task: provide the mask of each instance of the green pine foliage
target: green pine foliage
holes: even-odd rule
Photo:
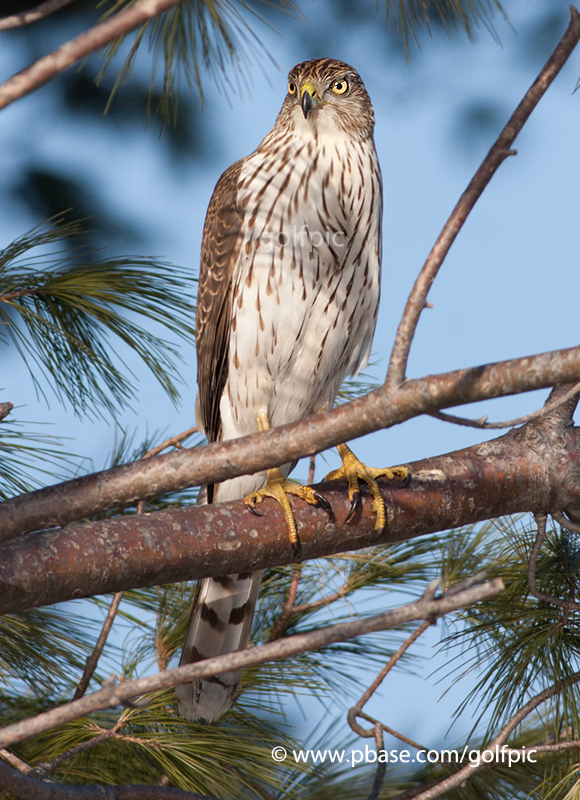
[[[225,67],[232,65],[242,71],[247,57],[264,55],[264,49],[252,27],[252,22],[265,19],[259,8],[268,6],[284,13],[296,14],[297,9],[290,0],[262,1],[255,3],[244,0],[186,0],[141,26],[138,30],[111,93],[109,106],[120,85],[128,80],[141,46],[146,41],[153,60],[148,112],[155,111],[166,121],[176,122],[180,89],[183,80],[190,89],[195,88],[203,99],[204,70],[220,83]],[[159,63],[162,64],[162,88],[156,109],[150,108],[154,95]],[[123,40],[119,39],[106,49],[106,62],[100,77],[118,51]],[[131,4],[135,0],[116,0],[107,11],[104,18]]]
[[[42,432],[31,432],[29,423],[5,419],[0,421],[0,500],[5,500],[12,496],[38,488],[48,480],[63,479],[70,473],[75,461],[73,454],[64,451],[62,440],[55,436]]]
[[[13,345],[29,368],[32,379],[42,395],[47,384],[60,401],[71,406],[78,414],[115,413],[129,404],[136,394],[131,372],[122,356],[113,354],[118,351],[137,354],[173,400],[177,399],[179,353],[176,346],[160,336],[162,329],[185,341],[193,341],[192,277],[184,270],[151,258],[98,258],[91,248],[90,239],[81,222],[67,221],[62,216],[39,225],[0,251],[0,321],[3,339]]]
[[[266,57],[274,61],[265,50],[255,29],[257,21],[270,26],[284,15],[302,18],[301,7],[290,0],[184,0],[179,4],[138,28],[120,70],[109,99],[110,105],[119,87],[129,79],[140,50],[146,42],[153,64],[147,113],[154,111],[166,122],[176,124],[180,88],[184,82],[188,88],[195,88],[203,99],[204,81],[203,72],[208,73],[219,86],[224,86],[223,73],[227,67],[233,67],[241,86],[245,75],[244,67],[247,60]],[[384,0],[386,27],[401,36],[407,56],[410,38],[416,40],[420,30],[442,25],[449,34],[463,29],[472,40],[478,27],[483,26],[495,36],[493,18],[497,14],[507,17],[500,0]],[[124,41],[122,37],[105,49],[106,60],[100,78],[120,50]],[[112,0],[103,18],[106,18],[131,4],[136,0]],[[161,90],[156,89],[161,71]],[[157,107],[152,109],[153,98],[157,98]]]

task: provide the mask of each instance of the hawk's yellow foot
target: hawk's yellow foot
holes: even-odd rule
[[[337,445],[337,449],[342,461],[342,466],[338,469],[331,472],[326,476],[325,480],[347,479],[349,499],[351,503],[351,509],[347,518],[347,522],[352,518],[360,506],[360,496],[359,481],[366,483],[373,499],[372,510],[376,515],[375,530],[380,531],[386,526],[386,506],[376,479],[380,477],[385,477],[390,480],[396,480],[407,481],[410,475],[409,469],[405,467],[383,468],[376,468],[368,467],[358,459],[346,444]]]
[[[285,479],[278,468],[268,470],[267,483],[263,488],[253,492],[244,498],[244,502],[254,514],[260,514],[255,508],[256,504],[261,502],[268,497],[275,499],[283,509],[290,541],[296,555],[300,548],[295,518],[288,498],[290,494],[297,496],[309,504],[322,507],[330,511],[330,506],[325,497],[310,487],[293,483]]]
[[[275,499],[283,509],[290,540],[295,554],[298,554],[300,547],[295,518],[288,498],[290,494],[297,496],[309,504],[324,508],[327,512],[331,513],[330,505],[325,497],[310,487],[296,484],[286,480],[278,468],[268,469],[266,485],[261,489],[255,491],[244,498],[244,502],[252,513],[260,515],[255,506],[268,497]],[[263,411],[257,419],[258,427],[260,431],[268,430],[270,426],[266,415]]]

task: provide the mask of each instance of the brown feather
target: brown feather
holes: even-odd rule
[[[202,426],[209,443],[221,438],[220,402],[227,378],[232,309],[232,276],[243,238],[241,234],[243,210],[237,207],[236,198],[242,161],[238,161],[224,172],[217,184],[209,204],[204,226],[202,243],[196,319],[198,400]]]

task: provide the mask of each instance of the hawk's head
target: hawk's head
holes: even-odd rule
[[[294,67],[289,74],[287,87],[288,93],[283,105],[280,117],[281,122],[293,122],[298,128],[304,120],[316,130],[336,127],[352,136],[371,136],[374,124],[374,116],[369,96],[358,73],[346,63],[331,59],[317,59],[303,62]]]

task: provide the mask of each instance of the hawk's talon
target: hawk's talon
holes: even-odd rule
[[[410,470],[406,467],[383,468],[385,469],[368,467],[357,458],[346,444],[342,444],[337,447],[342,463],[342,467],[332,471],[324,480],[346,479],[351,507],[345,522],[351,522],[360,512],[362,503],[359,486],[361,482],[365,483],[372,497],[372,510],[376,516],[375,529],[379,537],[386,525],[386,505],[376,478],[384,477],[390,480],[401,480],[404,486],[408,485],[410,478]]]
[[[282,508],[287,525],[289,538],[295,555],[300,552],[300,545],[295,518],[289,500],[289,495],[294,495],[299,497],[310,505],[319,506],[331,513],[330,505],[325,497],[310,487],[292,483],[286,480],[278,468],[274,468],[268,471],[266,486],[255,491],[244,498],[244,502],[251,512],[259,516],[264,515],[255,509],[255,505],[268,497],[274,499]]]
[[[345,520],[345,523],[348,523],[355,519],[359,517],[361,512],[362,502],[361,498],[360,491],[355,491],[349,498],[351,501],[351,507],[348,515]]]
[[[316,500],[316,505],[321,508],[326,512],[333,518],[332,508],[330,503],[326,497],[320,493],[316,491],[314,491],[313,495]]]

